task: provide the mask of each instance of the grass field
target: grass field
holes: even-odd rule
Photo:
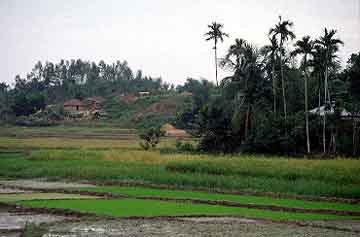
[[[57,137],[25,138],[18,138],[0,137],[0,149],[61,149],[140,149],[139,140],[135,139],[124,139],[94,138],[90,139],[84,138],[81,139],[77,138],[61,138]],[[173,138],[163,138],[159,144],[159,148],[169,147],[173,147],[177,141]]]
[[[22,179],[45,178],[51,180],[89,181],[99,183],[114,182],[131,184],[171,186],[173,188],[186,190],[193,189],[204,189],[210,192],[216,191],[231,192],[251,192],[267,194],[294,195],[334,197],[360,199],[360,159],[311,160],[294,158],[256,155],[203,155],[178,153],[175,148],[175,138],[166,138],[161,141],[158,149],[151,151],[140,151],[139,142],[134,130],[115,127],[97,126],[90,127],[80,126],[55,126],[57,127],[39,128],[5,127],[0,130],[0,178]],[[309,202],[297,200],[277,199],[262,197],[214,194],[184,191],[175,191],[138,188],[100,187],[91,191],[125,194],[134,197],[146,196],[172,198],[188,198],[217,201],[222,200],[245,204],[268,205],[309,209],[325,209],[357,211],[360,207],[348,204]],[[23,151],[20,153],[7,153],[13,150]]]
[[[112,181],[121,182],[132,182],[146,184],[169,185],[181,188],[204,188],[210,190],[256,192],[265,192],[283,194],[292,194],[352,198],[360,198],[359,172],[360,160],[305,160],[278,158],[267,158],[260,156],[238,156],[228,157],[200,155],[166,154],[156,152],[113,150],[108,151],[100,150],[76,149],[74,150],[44,150],[34,151],[29,154],[0,154],[0,177],[7,178],[46,178],[54,180],[68,179],[73,180],[88,180],[98,182]],[[216,167],[222,172],[209,172],[201,167]],[[185,167],[200,166],[189,171],[182,168],[185,163],[190,165]],[[224,174],[224,167],[230,172]]]
[[[199,204],[168,202],[152,200],[126,199],[120,199],[118,200],[56,200],[22,201],[18,203],[26,207],[40,207],[64,209],[69,209],[83,212],[87,212],[118,217],[144,217],[167,216],[187,216],[194,215],[217,216],[240,216],[250,218],[256,218],[276,220],[358,220],[360,217],[342,216],[320,214],[302,213],[283,212],[262,210],[244,208],[220,206]]]
[[[127,195],[131,197],[159,197],[164,198],[189,199],[219,201],[229,201],[244,204],[270,205],[295,208],[314,209],[323,209],[345,211],[360,211],[360,205],[355,205],[336,202],[321,202],[287,199],[277,199],[268,197],[264,197],[241,195],[220,194],[200,192],[183,191],[173,190],[158,189],[139,187],[127,187],[105,186],[97,187],[82,188],[81,190],[91,191],[92,192],[107,193]]]

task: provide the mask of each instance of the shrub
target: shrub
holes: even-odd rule
[[[192,143],[188,142],[183,142],[179,140],[177,140],[176,143],[176,149],[181,152],[193,152],[197,151],[197,149]]]
[[[256,121],[251,131],[250,136],[248,140],[244,145],[243,149],[245,152],[258,153],[281,154],[294,154],[303,152],[305,147],[305,143],[303,113],[299,113],[291,116],[288,116],[286,120],[282,117],[272,114],[265,116],[259,116]]]
[[[151,148],[155,148],[158,143],[159,143],[161,135],[162,136],[164,136],[164,133],[159,127],[155,128],[153,127],[151,128],[141,132],[139,135],[139,136],[142,141],[141,140],[140,145],[144,150],[148,150]]]

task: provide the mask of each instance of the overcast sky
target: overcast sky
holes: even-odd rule
[[[109,64],[118,60],[127,60],[133,70],[141,69],[146,75],[161,76],[165,81],[176,84],[184,82],[187,77],[202,77],[214,81],[214,67],[212,43],[204,41],[203,35],[207,30],[207,25],[215,20],[224,24],[224,30],[231,35],[219,48],[219,58],[225,53],[227,48],[236,38],[241,37],[259,46],[266,44],[268,31],[278,20],[278,14],[294,22],[294,29],[298,38],[308,34],[316,37],[321,35],[324,27],[337,29],[341,38],[346,43],[340,53],[343,64],[351,53],[360,51],[360,0],[272,0],[115,0],[41,0],[0,0],[0,82],[12,83],[17,73],[24,78],[38,60],[58,62],[62,59],[80,59],[98,62],[102,59]]]

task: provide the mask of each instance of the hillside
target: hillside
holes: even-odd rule
[[[150,95],[142,97],[134,95],[123,95],[106,98],[102,106],[103,110],[107,112],[108,116],[105,120],[114,123],[114,122],[122,125],[122,127],[133,128],[142,128],[152,126],[160,126],[166,123],[171,123],[175,120],[176,113],[186,101],[190,99],[188,95],[176,93],[165,93],[167,94],[155,95]]]

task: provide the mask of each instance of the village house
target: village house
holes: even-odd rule
[[[150,92],[146,91],[142,91],[138,92],[138,95],[141,97],[149,96],[150,94]]]
[[[335,112],[334,106],[335,107],[334,103],[332,103],[329,109],[325,109],[325,107],[324,105],[319,107],[320,108],[315,108],[309,111],[310,114],[318,115],[322,117],[326,114],[325,113],[328,115],[333,115]],[[344,109],[342,109],[339,114],[341,119],[344,120],[350,120],[354,119],[356,121],[360,121],[360,113],[353,113],[353,114]]]
[[[80,100],[76,99],[72,99],[67,101],[63,103],[64,109],[64,111],[71,112],[82,112],[86,110],[85,106],[84,105]]]
[[[105,101],[103,97],[95,96],[87,98],[84,101],[84,103],[90,110],[91,111],[99,110],[101,106],[101,104]]]

